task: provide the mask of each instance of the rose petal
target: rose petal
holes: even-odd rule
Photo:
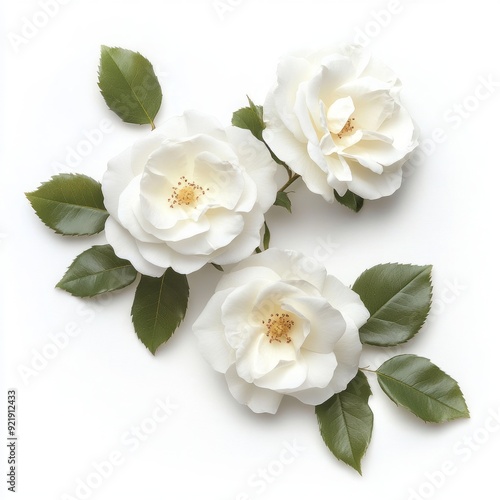
[[[313,70],[311,64],[303,58],[291,56],[287,56],[282,58],[278,65],[277,72],[277,77],[278,83],[273,92],[273,99],[277,105],[274,109],[275,117],[279,119],[295,136],[298,140],[304,140],[305,138],[297,119],[292,112],[295,105],[297,89],[302,81],[307,81],[312,75]],[[264,106],[264,112],[266,112],[266,106]],[[269,114],[266,119],[270,119]]]
[[[332,155],[326,158],[327,168],[327,181],[330,186],[338,191],[343,184],[344,186],[344,182],[348,182],[352,180],[352,174],[349,165],[343,156],[344,155]]]
[[[251,342],[242,350],[238,351],[235,364],[238,375],[247,382],[258,384],[258,380],[276,370],[276,367],[284,363],[289,366],[290,378],[296,381],[297,373],[293,373],[293,368],[288,364],[296,361],[296,352],[292,344],[274,342],[270,343],[268,338],[262,333],[258,335],[254,335]]]
[[[336,345],[335,350],[336,359],[338,364],[335,370],[332,378],[328,385],[323,388],[314,387],[308,388],[302,391],[298,391],[290,394],[305,404],[318,405],[326,401],[335,394],[343,391],[351,380],[355,377],[358,371],[359,361],[362,347],[359,338],[359,334],[352,323],[348,323],[346,332]]]
[[[391,145],[381,141],[363,141],[342,154],[346,157],[354,160],[373,171],[374,173],[381,174],[384,170],[384,166],[390,166],[402,159],[407,153],[407,151],[402,152]]]
[[[303,360],[307,367],[307,376],[303,384],[294,390],[287,393],[298,398],[296,399],[307,398],[305,395],[310,389],[321,389],[327,387],[331,382],[335,371],[338,365],[336,357],[334,353],[321,354],[309,351],[304,349],[301,353],[303,358]]]
[[[269,268],[264,266],[252,266],[250,267],[245,267],[239,270],[233,270],[229,273],[223,275],[217,286],[216,291],[223,290],[230,288],[234,288],[253,280],[267,280],[271,283],[279,280],[280,276],[276,272]]]
[[[358,331],[353,321],[352,323],[348,318],[346,332],[338,342],[335,347],[335,352],[338,364],[333,377],[330,387],[337,393],[342,391],[346,388],[348,384],[357,374],[362,348]]]
[[[154,131],[148,137],[127,149],[109,161],[106,171],[103,176],[102,185],[106,208],[113,216],[117,217],[119,195],[133,178],[141,175],[149,156],[164,140],[164,136],[158,131]]]
[[[207,261],[214,252],[227,246],[242,232],[245,224],[244,218],[240,215],[220,208],[207,211],[206,218],[209,226],[206,232],[191,237],[168,242],[168,246],[178,253],[186,255],[202,255],[207,256]]]
[[[128,185],[121,194],[119,199],[118,220],[122,225],[125,228],[130,232],[133,237],[142,242],[157,243],[158,239],[154,235],[150,233],[142,226],[141,222],[143,218],[142,215],[140,203],[140,177],[135,177]]]
[[[258,297],[261,292],[268,284],[267,280],[253,280],[242,284],[238,287],[231,290],[220,310],[221,320],[224,325],[226,334],[226,339],[236,353],[244,351],[250,344],[253,340],[250,335],[250,329],[257,334],[262,333],[261,323],[262,319],[254,310]]]
[[[272,158],[266,146],[252,135],[250,131],[236,127],[228,127],[226,130],[227,139],[237,153],[240,166],[244,168],[245,175],[250,179],[257,188],[255,191],[255,198],[248,200],[249,194],[245,191],[238,205],[235,209],[241,211],[249,211],[250,207],[257,203],[260,208],[265,212],[272,206],[276,198],[277,184],[276,177],[277,165]]]
[[[165,243],[147,243],[136,241],[137,246],[142,258],[156,266],[161,267],[165,270],[170,267],[174,269],[177,273],[184,274],[189,274],[200,269],[209,262],[208,256],[200,255],[184,255],[173,250]]]
[[[337,90],[341,85],[355,77],[358,70],[355,63],[350,56],[340,53],[336,54],[331,54],[323,58],[321,64],[325,71],[322,72],[322,86],[318,97],[329,106],[331,104],[340,97],[344,97],[338,95]]]
[[[281,362],[273,367],[274,369],[269,371],[264,375],[254,380],[254,384],[258,387],[269,389],[285,394],[292,392],[298,387],[302,385],[306,379],[308,372],[308,368],[302,357],[296,360],[296,356],[291,356],[296,352],[292,349],[287,349],[291,359],[289,360],[284,357],[281,358]],[[274,343],[269,345],[269,349],[275,348]],[[280,350],[285,351],[285,343]]]
[[[118,257],[129,260],[135,269],[139,272],[146,275],[156,277],[161,277],[164,273],[167,267],[156,266],[144,258],[137,247],[137,241],[111,216],[106,220],[105,229],[106,239],[113,248]]]
[[[309,334],[303,343],[302,348],[321,354],[331,353],[336,343],[345,331],[345,322],[344,318],[340,312],[332,307],[323,297],[319,298],[315,297],[296,297],[287,299],[287,303],[291,306],[304,317],[309,319],[311,325]]]
[[[394,147],[402,151],[411,152],[418,144],[417,138],[418,132],[408,111],[401,107],[399,107],[397,111],[388,119],[382,124],[378,131],[383,134],[393,138],[393,143]]]
[[[402,173],[401,169],[385,170],[383,174],[379,175],[366,168],[350,158],[348,162],[350,166],[353,177],[352,181],[347,183],[349,190],[355,193],[365,199],[371,200],[376,199],[393,194],[401,185],[402,177]]]
[[[326,270],[317,260],[306,256],[298,252],[291,250],[286,250],[275,248],[271,248],[266,251],[261,253],[252,255],[239,265],[234,268],[234,271],[248,267],[257,266],[267,267],[277,273],[283,281],[302,280],[306,281],[311,285],[319,290],[322,289],[327,275]]]
[[[236,358],[234,351],[228,343],[225,336],[223,324],[220,317],[220,310],[229,292],[224,291],[216,293],[207,303],[206,306],[198,318],[193,324],[193,331],[197,339],[202,354],[215,370],[224,374],[234,362]]]
[[[230,391],[233,396],[239,403],[247,405],[250,409],[256,413],[270,413],[275,414],[280,404],[283,397],[281,394],[270,390],[259,388],[242,380],[237,374],[233,364],[226,373],[226,380]]]
[[[352,99],[349,95],[348,97],[340,98],[334,101],[329,107],[327,113],[328,127],[331,132],[335,134],[339,134],[354,111],[355,107]]]
[[[216,255],[214,255],[211,261],[220,265],[233,264],[242,260],[252,254],[260,244],[260,231],[264,223],[264,215],[258,211],[252,211],[246,214],[239,214],[243,221],[243,225],[240,232],[233,239],[233,240]]]
[[[203,152],[196,157],[193,174],[193,181],[200,185],[203,189],[204,193],[197,205],[203,205],[209,208],[214,208],[221,207],[230,210],[234,210],[241,198],[246,192],[246,180],[244,174],[233,164],[227,161],[223,161],[211,153],[207,152]]]
[[[301,175],[309,190],[324,197],[328,201],[333,201],[334,197],[332,189],[327,182],[324,172],[321,169],[311,158],[308,153],[307,144],[297,141],[289,130],[282,126],[280,127],[274,127],[264,130],[263,137],[266,142],[278,158],[286,162],[291,169],[298,174]]]
[[[299,85],[296,96],[296,99],[293,111],[299,122],[302,131],[308,142],[312,142],[314,144],[318,144],[318,134],[309,109],[307,103],[309,99],[307,94],[311,91],[310,88],[311,86],[309,82],[304,82]]]
[[[357,328],[359,328],[364,325],[369,318],[370,314],[358,294],[348,287],[335,277],[331,275],[328,275],[325,281],[322,291],[323,296],[332,304],[334,308],[341,312],[344,318],[348,318],[353,321]]]

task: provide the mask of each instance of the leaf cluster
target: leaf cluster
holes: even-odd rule
[[[82,174],[60,174],[43,184],[36,190],[26,195],[37,214],[44,224],[59,234],[66,236],[82,236],[93,235],[103,231],[109,214],[104,206],[102,188],[99,183]],[[154,354],[160,345],[169,339],[184,318],[188,306],[189,288],[186,276],[175,273],[172,269],[168,269],[161,278],[141,276],[136,291],[131,313],[134,327],[138,337],[149,350]],[[78,255],[71,264],[62,278],[56,286],[78,297],[93,297],[104,293],[117,291],[133,284],[139,275],[130,262],[117,256],[110,245],[95,245]]]
[[[360,338],[362,343],[379,347],[390,347],[402,344],[415,336],[423,325],[430,310],[432,297],[431,266],[419,266],[400,264],[382,264],[367,270],[357,279],[352,288],[360,297],[370,313],[369,319],[360,330]],[[395,404],[404,408],[426,422],[441,423],[460,418],[469,418],[469,412],[463,395],[456,381],[435,365],[428,359],[411,354],[402,354],[387,360],[374,372],[382,390]],[[371,393],[366,376],[361,370],[346,389],[315,408],[322,437],[328,447],[337,458],[361,473],[361,460],[369,447],[373,428],[373,416],[368,403]]]

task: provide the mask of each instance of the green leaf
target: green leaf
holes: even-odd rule
[[[271,234],[268,226],[266,222],[264,222],[264,227],[263,246],[264,250],[268,250],[270,245]]]
[[[251,132],[258,140],[263,141],[262,133],[265,128],[265,125],[263,119],[263,110],[262,106],[257,106],[249,99],[250,106],[241,109],[233,113],[232,124],[237,127],[250,130]]]
[[[224,271],[223,267],[217,264],[213,263],[212,262],[212,266],[216,269],[221,272],[225,272]]]
[[[88,250],[77,256],[61,280],[56,286],[78,297],[91,297],[103,293],[117,290],[125,287],[133,283],[137,275],[137,271],[133,267],[129,261],[117,257],[113,249],[110,245],[102,245],[100,246],[94,246]]]
[[[100,183],[84,175],[78,174],[60,174],[52,177],[50,181],[44,183],[35,191],[25,194],[28,200],[43,223],[59,234],[66,235],[88,235],[95,234],[103,230],[108,214],[104,205],[102,191]]]
[[[413,355],[399,355],[387,361],[376,371],[379,383],[382,389],[394,403],[407,409],[425,421],[440,423],[460,418],[469,418],[469,412],[463,395],[456,381],[427,359]]]
[[[150,124],[154,130],[154,120],[160,108],[162,100],[162,91],[157,77],[150,62],[139,53],[120,48],[112,48],[102,45],[101,54],[98,85],[109,108],[119,116],[124,122],[136,124]]]
[[[372,394],[372,392],[368,380],[366,376],[363,372],[359,370],[356,376],[349,384],[346,390],[353,394],[358,396],[364,400],[364,401],[368,402],[369,398]]]
[[[419,266],[400,264],[381,264],[366,271],[357,279],[352,288],[361,298],[371,315],[368,321],[360,330],[360,338],[363,343],[373,345],[386,347],[401,344],[412,338],[422,327],[430,310],[432,294],[431,274],[432,266]]]
[[[247,96],[249,102],[249,106],[240,109],[233,113],[232,121],[232,125],[240,128],[249,130],[256,138],[264,143],[268,149],[274,161],[279,164],[285,167],[286,171],[290,173],[291,171],[287,164],[278,158],[265,142],[263,139],[263,132],[266,127],[263,116],[263,106],[255,105],[251,99]]]
[[[261,105],[255,105],[253,101],[247,95],[247,97],[249,104],[250,109],[258,116],[262,124],[263,125],[264,125],[263,112],[263,106]]]
[[[363,373],[359,372],[344,391],[335,395],[324,403],[316,407],[316,413],[322,437],[326,445],[337,458],[353,468],[361,474],[361,461],[370,443],[373,426],[373,414],[368,404],[368,399],[371,393],[366,377]]]
[[[291,214],[292,210],[291,201],[288,195],[288,193],[281,191],[277,193],[277,197],[275,202],[274,205],[282,207],[289,211]]]
[[[364,199],[348,190],[344,196],[340,196],[335,190],[334,193],[335,197],[338,202],[357,213],[362,209],[364,203]]]
[[[143,276],[137,288],[132,309],[132,320],[138,337],[149,350],[154,354],[160,345],[169,340],[172,335],[184,318],[187,308],[189,292],[187,277],[177,273],[169,268],[162,277],[158,278]]]

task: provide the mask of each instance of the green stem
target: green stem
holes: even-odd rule
[[[293,174],[289,179],[279,190],[281,192],[282,192],[287,188],[294,182],[301,177],[300,176],[299,174]]]
[[[371,370],[367,368],[361,368],[360,366],[359,370],[368,372],[372,373],[376,373],[374,374],[379,373],[375,370]]]

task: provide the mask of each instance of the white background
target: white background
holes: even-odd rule
[[[498,220],[500,79],[498,18],[491,2],[422,1],[222,0],[217,11],[212,0],[68,1],[44,16],[40,1],[2,1],[2,94],[0,250],[2,269],[2,368],[5,388],[1,394],[0,497],[6,492],[6,388],[18,389],[18,459],[17,498],[24,500],[95,499],[193,499],[215,500],[337,498],[400,500],[472,498],[489,489],[492,499],[498,495],[498,453],[500,441],[500,397],[498,387]],[[363,478],[330,455],[319,435],[313,408],[288,400],[275,416],[257,415],[235,402],[228,392],[223,377],[211,370],[199,353],[190,327],[217,284],[218,272],[209,267],[190,276],[191,296],[187,318],[170,342],[153,357],[136,338],[129,317],[133,287],[98,302],[80,300],[53,288],[75,256],[92,245],[105,243],[104,236],[76,239],[59,237],[40,223],[23,194],[62,170],[82,173],[100,180],[109,159],[149,132],[148,127],[125,125],[106,108],[96,85],[100,44],[138,50],[152,61],[164,90],[164,102],[157,123],[190,107],[211,113],[228,125],[233,111],[244,105],[246,93],[261,104],[274,79],[278,56],[296,47],[316,46],[347,41],[365,44],[398,73],[404,83],[403,100],[420,127],[426,150],[416,157],[402,188],[391,198],[368,203],[357,216],[339,205],[329,205],[297,183],[293,217],[276,207],[268,214],[274,244],[321,257],[329,271],[350,285],[363,270],[383,261],[434,265],[434,307],[431,317],[417,338],[399,349],[366,351],[363,361],[374,369],[389,356],[408,351],[431,359],[459,381],[471,410],[471,419],[440,426],[424,424],[389,401],[373,379],[375,425],[372,443],[363,462]],[[158,397],[177,407],[159,424]],[[98,476],[94,467],[111,458],[120,459]],[[95,131],[104,119],[110,123],[98,142]],[[87,154],[79,160],[67,156],[78,147]],[[132,432],[142,426],[142,442],[131,440]],[[99,143],[85,149],[86,133]],[[66,339],[60,348],[54,347],[54,338]],[[41,25],[30,30],[28,21]],[[283,452],[288,444],[296,453]],[[92,490],[80,486],[90,481]]]

